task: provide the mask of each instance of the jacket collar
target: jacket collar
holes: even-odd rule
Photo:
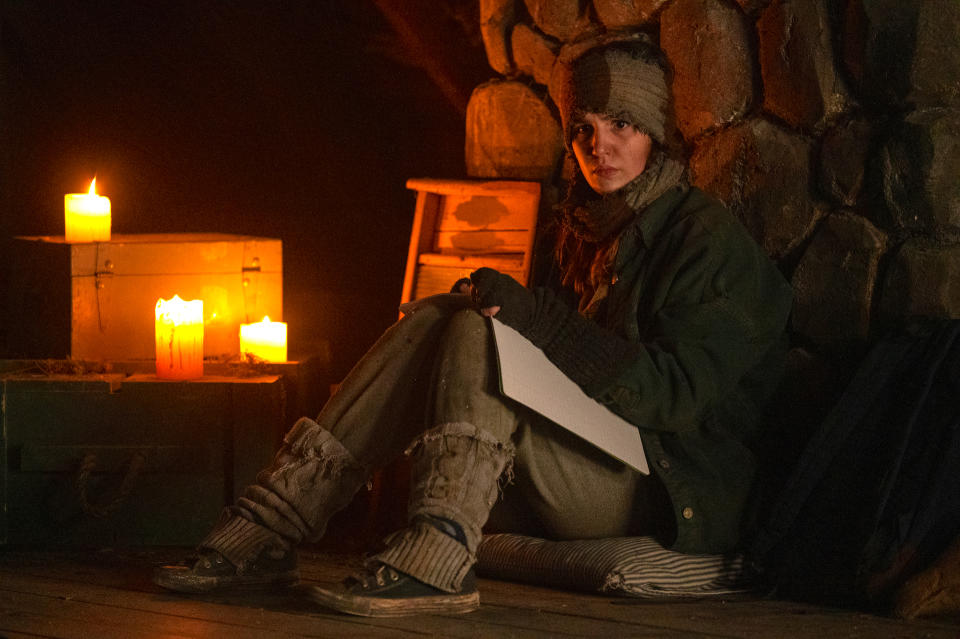
[[[684,199],[690,188],[684,181],[679,184],[669,189],[647,207],[623,233],[621,239],[614,265],[614,270],[618,273],[639,247],[650,249],[660,232],[664,227],[678,204]]]

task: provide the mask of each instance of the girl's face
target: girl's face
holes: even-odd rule
[[[595,113],[586,113],[580,122],[574,125],[572,147],[581,170],[588,184],[599,194],[607,194],[615,191],[627,184],[643,172],[652,148],[652,139],[646,134],[642,133],[627,121]]]

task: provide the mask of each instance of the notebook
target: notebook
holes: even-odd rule
[[[503,394],[524,405],[596,446],[610,455],[644,474],[649,474],[649,469],[638,429],[589,396],[547,359],[543,352],[512,328],[493,318],[491,322],[495,337],[500,373],[500,387]]]

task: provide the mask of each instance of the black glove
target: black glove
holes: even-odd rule
[[[593,321],[582,316],[562,302],[550,288],[537,287],[531,291],[508,276],[488,268],[482,268],[470,275],[474,288],[474,301],[480,309],[495,306],[502,307],[495,317],[505,324],[512,327],[538,347],[566,375],[589,392],[599,392],[636,354],[640,347],[601,327]]]
[[[535,310],[535,298],[533,292],[508,275],[503,274],[491,268],[483,267],[472,273],[470,279],[473,285],[474,304],[480,309],[496,306],[501,307],[496,315],[497,319],[525,335],[533,322]]]

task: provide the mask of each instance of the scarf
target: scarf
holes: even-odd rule
[[[562,211],[561,227],[557,252],[563,275],[562,285],[570,286],[581,295],[580,311],[592,317],[599,308],[599,303],[606,297],[613,273],[614,262],[622,231],[653,202],[671,188],[686,180],[684,165],[660,153],[655,153],[642,173],[616,192],[604,195],[596,194],[578,173],[565,202],[561,205]]]

